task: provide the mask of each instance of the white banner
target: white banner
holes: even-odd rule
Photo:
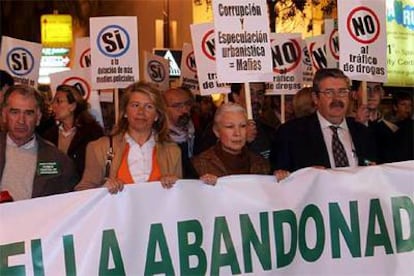
[[[138,80],[139,73],[138,52],[138,42],[137,17],[102,17],[90,18],[91,66],[92,83],[93,89],[124,88],[130,84]]]
[[[208,186],[197,180],[180,180],[171,190],[162,189],[158,182],[129,185],[120,194],[110,195],[105,188],[46,197],[0,205],[0,275],[151,275],[155,274],[176,275],[228,275],[232,274],[277,275],[411,275],[414,245],[414,161],[386,165],[330,170],[308,168],[297,171],[280,183],[275,183],[274,176],[241,175],[220,178],[216,186]]]
[[[339,40],[341,44],[340,59],[340,68],[348,76],[354,80],[377,82],[387,82],[387,73],[386,32],[386,19],[385,0],[338,0],[338,24]]]
[[[1,44],[0,63],[0,68],[8,72],[13,77],[16,84],[25,84],[37,88],[39,76],[39,72],[41,57],[42,45],[38,43],[30,42],[5,36],[3,36]]]
[[[217,78],[221,82],[240,83],[258,81],[272,81],[272,53],[270,47],[270,38],[269,23],[266,0],[256,0],[253,2],[249,0],[213,0],[212,4],[212,8],[214,16],[216,55]]]

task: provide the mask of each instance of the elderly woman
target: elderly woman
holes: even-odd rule
[[[158,90],[151,85],[141,82],[136,82],[127,87],[121,99],[120,118],[112,136],[102,138],[89,144],[87,148],[86,161],[86,167],[82,179],[74,190],[80,190],[94,188],[103,186],[107,187],[110,193],[116,193],[122,190],[125,184],[149,181],[160,181],[163,188],[171,188],[178,178],[182,178],[181,155],[180,150],[177,145],[169,140],[165,105]]]
[[[213,131],[218,138],[218,143],[192,159],[192,164],[202,180],[207,184],[215,185],[218,177],[234,174],[269,174],[270,170],[268,162],[261,156],[250,151],[246,146],[246,138],[247,118],[245,109],[240,105],[232,103],[228,103],[220,106],[216,112],[214,119]]]
[[[52,102],[52,106],[54,117],[58,124],[47,129],[42,135],[46,140],[48,140],[54,144],[63,152],[69,156],[76,164],[78,174],[81,176],[84,172],[86,148],[88,143],[95,140],[103,136],[103,129],[89,112],[88,110],[89,106],[87,102],[82,96],[78,89],[73,86],[67,85],[59,85],[56,90],[56,93]]]

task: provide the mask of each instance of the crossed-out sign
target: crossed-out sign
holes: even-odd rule
[[[214,29],[212,29],[205,34],[202,40],[202,51],[206,57],[210,59],[211,60],[215,61],[215,44],[214,33]]]
[[[80,91],[83,98],[84,98],[87,102],[89,98],[91,93],[91,88],[88,82],[82,78],[78,77],[69,77],[62,82],[62,84],[70,85],[75,87]]]
[[[35,61],[33,56],[30,51],[25,48],[21,47],[15,47],[8,52],[7,57],[7,65],[10,71],[11,72],[15,75],[20,76],[24,76],[30,74],[33,69]]]
[[[333,57],[337,60],[339,60],[339,43],[338,30],[336,29],[334,29],[329,36],[329,49]]]
[[[189,70],[195,73],[197,73],[196,61],[195,58],[194,51],[191,51],[186,57],[185,61],[186,61],[185,63]]]
[[[363,6],[354,9],[350,12],[347,18],[347,29],[351,37],[360,43],[365,44],[369,44],[375,41],[378,37],[380,33],[380,22],[377,16],[370,8]]]
[[[311,58],[313,66],[316,70],[318,70],[322,68],[326,68],[327,67],[326,52],[326,48],[324,45],[323,47],[317,46],[317,42],[313,42],[309,44],[309,51],[313,58]]]
[[[89,48],[82,52],[82,53],[80,57],[79,63],[81,68],[86,68],[90,67],[91,63],[91,49]]]
[[[272,52],[273,66],[273,72],[281,74],[287,73],[292,71],[300,64],[301,58],[301,54],[302,50],[298,42],[294,39],[290,39],[290,40],[286,42],[281,45],[273,45],[271,48]]]

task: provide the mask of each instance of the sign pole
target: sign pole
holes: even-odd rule
[[[362,104],[365,105],[367,104],[367,98],[368,100],[367,93],[367,81],[362,81],[360,85],[361,85],[362,97]]]
[[[114,103],[115,107],[114,105],[115,115],[115,126],[118,123],[119,119],[119,89],[115,89],[114,92]]]
[[[245,84],[244,82],[245,94],[246,108],[247,114],[247,118],[248,120],[252,120],[253,118],[252,114],[251,97],[250,86],[248,82],[246,82]]]
[[[281,104],[280,102],[281,108],[281,122],[282,124],[285,123],[286,120],[285,115],[285,95],[283,94],[281,94]]]

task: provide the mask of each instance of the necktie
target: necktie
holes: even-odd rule
[[[335,167],[345,167],[349,166],[349,162],[343,145],[339,139],[338,132],[338,128],[340,127],[334,126],[330,126],[331,129],[333,133],[332,136],[332,148],[335,165]]]

